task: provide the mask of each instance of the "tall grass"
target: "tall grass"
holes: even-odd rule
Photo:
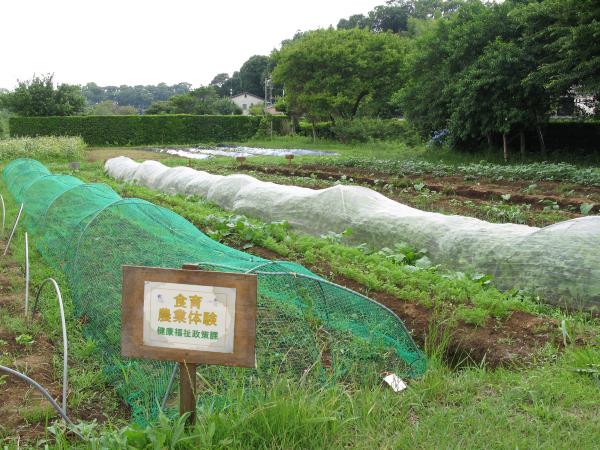
[[[0,140],[0,160],[9,160],[17,158],[31,158],[41,160],[53,160],[69,161],[80,160],[83,156],[86,145],[80,137],[54,137],[48,136],[46,137],[37,137],[17,138]]]

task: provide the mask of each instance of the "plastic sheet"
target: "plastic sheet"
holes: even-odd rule
[[[353,229],[350,238],[357,243],[366,243],[376,248],[392,247],[399,242],[407,243],[416,249],[426,249],[428,257],[435,263],[456,271],[491,274],[495,285],[501,289],[523,289],[541,296],[544,301],[575,309],[580,308],[596,310],[600,309],[600,217],[594,216],[580,218],[541,228],[512,224],[494,224],[474,218],[421,211],[394,201],[368,188],[342,185],[320,190],[264,182],[247,175],[219,176],[185,167],[169,168],[155,161],[135,162],[125,156],[107,160],[105,167],[108,174],[117,179],[136,183],[171,194],[198,195],[229,210],[270,221],[287,221],[291,226],[308,233],[319,235],[330,231],[339,233],[348,228]]]
[[[221,392],[242,382],[249,390],[268,379],[280,376],[297,380],[310,376],[322,383],[370,383],[384,370],[393,370],[407,377],[421,376],[426,370],[426,356],[418,349],[402,322],[391,310],[364,296],[319,277],[301,265],[284,261],[270,261],[226,246],[211,239],[182,217],[173,212],[143,200],[122,198],[108,186],[101,184],[86,184],[74,177],[51,174],[43,165],[31,160],[15,160],[6,166],[3,173],[5,183],[15,200],[24,204],[25,223],[35,246],[47,262],[64,273],[73,301],[74,313],[85,318],[84,334],[93,340],[103,360],[106,377],[132,407],[135,420],[143,424],[156,416],[172,372],[172,363],[147,360],[124,359],[120,357],[122,265],[178,268],[187,263],[195,263],[205,270],[258,274],[257,343],[257,369],[243,372],[237,368],[213,366],[203,368],[203,377]],[[156,169],[162,169],[157,163],[145,165],[139,172],[140,180],[157,183]],[[209,390],[200,401],[212,406],[214,398]],[[186,172],[178,169],[171,173]]]

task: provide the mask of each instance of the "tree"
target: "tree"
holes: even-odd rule
[[[508,135],[512,132],[519,133],[522,156],[525,152],[525,130],[534,127],[539,130],[540,124],[546,120],[550,104],[550,97],[541,84],[525,81],[529,74],[536,67],[534,59],[516,42],[506,42],[498,39],[486,47],[480,56],[462,75],[453,87],[449,125],[450,134],[456,139],[468,141],[497,133],[502,135],[504,160],[508,160]]]
[[[245,62],[240,69],[239,75],[241,86],[241,90],[252,94],[262,98],[264,97],[264,82],[269,64],[269,57],[260,55],[254,55]]]
[[[541,139],[540,126],[547,118],[551,97],[544,84],[530,78],[530,74],[536,70],[538,62],[528,47],[520,26],[513,13],[524,4],[517,0],[508,0],[501,4],[486,4],[476,1],[468,2],[454,14],[431,22],[416,40],[411,55],[406,85],[394,98],[404,110],[409,120],[418,126],[424,136],[448,127],[455,142],[477,142],[485,138],[491,144],[493,135],[502,134],[506,154],[509,133],[518,133],[521,138],[521,147],[524,152],[525,129],[537,129]],[[543,149],[543,138],[540,143]]]
[[[366,15],[360,14],[353,15],[346,19],[342,19],[338,22],[337,29],[350,29],[355,28],[368,29],[374,32],[379,32],[390,31],[396,33],[404,33],[409,31],[409,24],[411,19],[428,19],[440,17],[451,13],[455,11],[463,4],[463,0],[388,0],[385,5],[377,6]]]
[[[2,102],[4,107],[12,112],[22,116],[62,116],[78,114],[82,112],[85,104],[85,100],[81,93],[79,86],[64,84],[60,84],[55,89],[53,81],[53,75],[50,74],[39,77],[35,75],[30,81],[19,81],[15,90],[2,96]]]
[[[213,79],[210,84],[210,86],[213,86],[218,89],[222,87],[229,79],[229,77],[228,73],[221,73],[216,75]]]
[[[530,77],[543,83],[557,95],[565,94],[569,89],[575,87],[592,94],[600,95],[600,3],[596,0],[545,0],[540,2],[531,2],[516,10],[514,16],[523,27],[527,45],[538,61],[538,68]]]
[[[407,45],[405,39],[390,33],[373,34],[366,30],[355,29],[349,30],[337,30],[329,29],[312,31],[290,41],[272,55],[276,62],[273,77],[275,82],[285,85],[288,110],[292,115],[307,114],[314,120],[331,119],[338,117],[352,118],[356,115],[362,105],[369,103],[373,114],[386,116],[392,114],[389,102],[391,94],[401,86],[400,74],[403,68]]]
[[[119,106],[116,102],[109,100],[104,101],[90,107],[86,110],[86,114],[91,115],[133,115],[138,114],[138,110],[132,106]]]
[[[157,85],[144,85],[130,86],[126,85],[116,86],[99,86],[95,83],[88,83],[82,87],[82,92],[87,101],[88,105],[94,105],[108,100],[115,102],[120,106],[134,106],[138,111],[142,111],[149,107],[153,102],[167,100],[172,96],[189,92],[191,88],[191,84],[183,82],[170,86],[165,83],[160,83]]]
[[[171,97],[168,101],[159,101],[152,104],[145,112],[147,114],[196,114],[200,115],[215,114],[221,114],[225,115],[234,114],[240,114],[241,110],[228,98],[219,97],[215,87],[213,86],[206,86],[194,90],[186,94],[182,94]]]

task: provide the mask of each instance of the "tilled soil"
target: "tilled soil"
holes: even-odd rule
[[[500,182],[487,179],[482,179],[472,183],[466,183],[464,177],[453,176],[449,177],[442,177],[427,175],[395,177],[387,173],[377,172],[356,168],[343,168],[331,166],[306,165],[300,166],[291,165],[287,166],[265,166],[246,165],[238,167],[239,171],[252,171],[287,176],[295,176],[308,177],[331,181],[341,181],[351,179],[357,183],[369,185],[376,189],[387,184],[402,187],[409,186],[418,181],[422,183],[424,188],[451,196],[477,200],[500,200],[502,195],[510,194],[510,198],[507,202],[517,204],[530,204],[533,209],[543,209],[546,202],[554,202],[562,208],[573,207],[578,209],[581,205],[594,203],[591,213],[600,211],[600,188],[581,186],[575,186],[563,195],[559,193],[561,189],[561,183],[555,182],[535,182],[536,187],[531,190],[536,193],[527,193],[527,188],[534,183],[523,181],[504,181]],[[572,213],[573,218],[580,215],[576,213]]]

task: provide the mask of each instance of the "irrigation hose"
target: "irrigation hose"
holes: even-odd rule
[[[4,372],[26,382],[38,391],[49,401],[52,406],[61,417],[69,426],[74,427],[74,424],[67,415],[47,391],[38,383],[34,380],[27,376],[19,372],[4,366],[0,365],[0,372]],[[70,430],[75,434],[82,439],[85,439],[80,433],[71,428]]]

